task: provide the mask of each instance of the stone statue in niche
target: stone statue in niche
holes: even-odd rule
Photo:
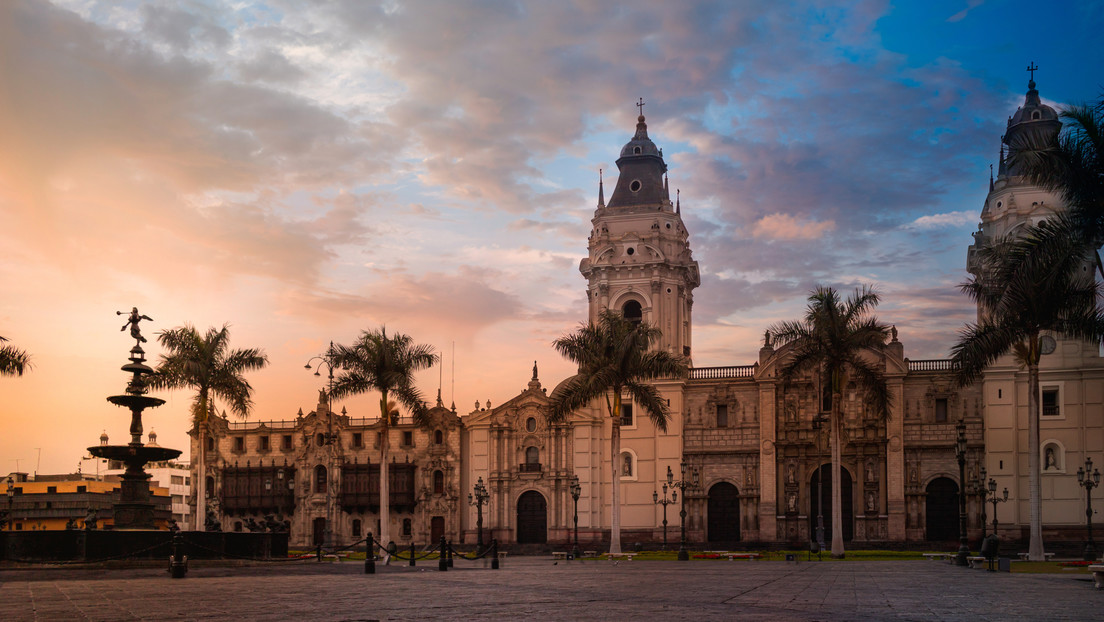
[[[790,491],[787,496],[787,512],[792,513],[797,513],[797,496],[796,492]]]
[[[875,469],[874,471],[873,461],[867,461],[865,470],[866,482],[874,482],[875,480]]]
[[[866,496],[866,512],[875,512],[877,508],[876,507],[876,497],[874,491],[867,491]]]
[[[794,484],[796,480],[795,470],[795,466],[792,462],[787,465],[786,480],[786,484]]]
[[[918,483],[918,470],[916,464],[912,463],[909,469],[909,481],[913,483]]]
[[[1056,453],[1053,446],[1047,446],[1045,450],[1045,470],[1055,470],[1058,468],[1056,460]]]
[[[753,468],[749,466],[745,468],[745,474],[746,484],[749,488],[754,486],[754,472]]]

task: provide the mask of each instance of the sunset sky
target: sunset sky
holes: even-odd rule
[[[190,322],[201,329],[230,323],[234,346],[264,348],[271,367],[247,376],[255,388],[254,420],[288,419],[314,408],[321,382],[302,366],[331,341],[345,343],[381,324],[439,348],[445,364],[418,377],[430,401],[438,390],[464,414],[478,401],[499,404],[525,388],[535,359],[549,389],[573,371],[549,345],[586,318],[585,282],[578,272],[597,198],[598,169],[614,184],[619,149],[632,135],[640,96],[652,139],[663,149],[703,278],[693,307],[694,366],[751,364],[770,323],[801,316],[808,290],[821,282],[847,291],[861,283],[875,284],[884,296],[879,319],[896,325],[911,359],[945,357],[959,327],[973,315],[957,289],[1007,117],[1023,102],[1030,61],[1043,99],[1054,106],[1096,99],[1104,86],[1103,3],[942,0],[922,2],[467,1],[271,1],[3,0],[0,14],[0,334],[32,354],[34,369],[21,378],[0,378],[0,471],[71,472],[105,429],[114,443],[126,443],[129,414],[104,399],[125,390],[124,362],[131,343],[116,312],[140,308],[151,363],[160,355],[154,333]],[[190,391],[175,391],[144,419],[163,446],[186,449]],[[364,394],[341,402],[352,416],[375,416],[376,397]]]

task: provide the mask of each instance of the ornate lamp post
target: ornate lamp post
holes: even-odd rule
[[[687,514],[685,506],[686,498],[686,489],[691,489],[696,488],[699,484],[699,470],[695,467],[690,467],[688,472],[688,466],[685,461],[680,463],[681,476],[680,480],[671,482],[672,488],[679,488],[682,492],[682,499],[680,511],[680,547],[678,552],[677,559],[681,561],[686,561],[690,559],[686,548],[686,516]]]
[[[672,486],[670,499],[668,496],[668,487],[673,485],[673,474],[670,466],[668,466],[667,473],[667,482],[662,485],[663,495],[661,499],[657,491],[653,491],[653,503],[663,505],[663,519],[662,523],[663,529],[663,550],[667,549],[667,527],[668,523],[667,516],[667,505],[677,502],[677,492]]]
[[[1095,561],[1097,556],[1092,533],[1092,521],[1093,511],[1091,507],[1091,499],[1092,489],[1099,485],[1101,477],[1099,469],[1093,469],[1091,458],[1086,457],[1085,466],[1079,468],[1077,474],[1079,485],[1086,489],[1086,513],[1087,533],[1088,539],[1084,551],[1083,559],[1086,561]]]
[[[828,419],[828,415],[824,414],[817,414],[812,421],[812,427],[817,432],[816,440],[818,464],[817,474],[817,507],[816,540],[818,548],[818,554],[825,549],[822,494],[823,490],[823,472],[822,468],[823,464],[822,452],[820,442],[821,436],[821,431]]]
[[[985,509],[985,505],[989,491],[986,485],[987,473],[984,465],[979,468],[979,477],[972,485],[973,493],[981,497],[981,522],[982,530],[981,539],[983,542],[987,535],[986,530],[986,525],[987,519]]]
[[[329,463],[327,468],[326,503],[327,515],[323,539],[326,547],[333,547],[333,497],[336,492],[331,490],[330,482],[334,481],[334,452],[333,448],[338,436],[333,429],[332,390],[334,375],[334,370],[338,365],[338,357],[332,340],[325,354],[318,355],[310,358],[304,367],[309,370],[313,368],[315,376],[321,376],[320,369],[325,366],[328,372],[328,377],[326,397],[327,401],[327,430],[323,435],[325,445],[330,447],[329,456]]]
[[[574,559],[579,559],[580,555],[578,536],[578,503],[581,493],[581,488],[578,476],[573,474],[569,488],[571,497],[573,500],[574,546],[572,554]]]
[[[13,477],[10,475],[7,479],[7,491],[6,489],[8,500],[8,521],[9,531],[14,531],[14,525],[13,503],[14,495],[14,484]]]
[[[960,513],[959,517],[960,527],[960,545],[956,559],[956,566],[968,566],[969,549],[967,539],[966,487],[965,482],[965,467],[967,447],[966,424],[961,418],[956,426],[957,433],[956,448],[956,455],[959,467],[960,476],[959,497]]]
[[[988,491],[990,496],[989,501],[993,506],[993,525],[994,535],[996,535],[998,530],[997,509],[997,504],[1000,503],[1007,502],[1009,495],[1007,487],[1003,488],[1003,498],[998,498],[996,494],[997,482],[991,478],[988,481]]]
[[[473,506],[477,508],[477,555],[481,555],[484,547],[483,542],[483,506],[489,502],[489,494],[484,484],[482,477],[480,476],[473,488],[475,494],[469,493],[468,497],[469,505]]]

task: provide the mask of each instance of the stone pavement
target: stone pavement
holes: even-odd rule
[[[561,561],[556,563],[545,557],[510,557],[497,572],[483,568],[483,563],[458,560],[449,572],[440,572],[435,562],[420,562],[417,567],[379,565],[377,575],[363,575],[363,562],[322,563],[302,562],[234,567],[193,565],[186,579],[172,580],[164,567],[119,569],[0,569],[0,621],[43,620],[441,620],[532,619],[540,620],[679,619],[862,621],[866,620],[1093,621],[1104,620],[1104,590],[1094,590],[1089,574],[1082,570],[1058,574],[1013,574],[966,569],[935,561],[834,562],[696,561]]]

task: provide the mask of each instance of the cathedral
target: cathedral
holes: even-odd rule
[[[622,543],[653,546],[685,530],[688,542],[717,547],[800,546],[832,536],[830,493],[838,485],[842,498],[842,531],[849,546],[863,548],[958,541],[960,487],[967,493],[967,529],[972,542],[995,527],[1004,538],[1026,542],[1028,517],[1027,374],[1009,357],[990,368],[982,380],[967,388],[956,387],[950,360],[912,360],[906,357],[907,334],[893,329],[886,343],[864,355],[886,377],[892,401],[885,416],[870,409],[860,387],[851,385],[842,390],[842,466],[839,481],[832,481],[826,421],[832,398],[813,375],[783,384],[778,373],[789,352],[765,335],[757,360],[721,367],[692,367],[688,377],[655,382],[672,415],[666,431],[659,430],[626,399],[620,423],[621,455],[610,456],[611,422],[603,403],[581,409],[555,424],[546,417],[556,387],[542,383],[535,363],[526,390],[493,407],[487,402],[462,415],[437,399],[428,429],[403,419],[391,427],[390,532],[398,545],[433,543],[443,536],[465,544],[494,537],[502,544],[567,545],[577,529],[580,546],[599,550],[610,545],[612,476],[619,477]],[[206,473],[196,475],[224,529],[244,529],[271,514],[288,518],[292,545],[347,544],[379,529],[379,421],[334,413],[323,391],[314,411],[287,421],[233,423],[216,416],[208,423]],[[663,335],[656,347],[692,358],[693,300],[701,279],[677,195],[672,202],[664,158],[641,115],[617,162],[618,176],[607,203],[601,179],[586,251],[578,267],[586,284],[589,319],[608,309],[659,327]],[[1096,345],[1047,336],[1050,351],[1043,357],[1040,393],[1044,537],[1078,541],[1084,531],[1084,508],[1075,472],[1088,456],[1104,453],[1104,362]],[[975,249],[1063,208],[1059,197],[1031,184],[1004,164],[1004,144],[1023,131],[1055,138],[1060,124],[1054,109],[1042,103],[1032,79],[1023,105],[1008,120],[998,177],[991,180],[974,243],[967,252],[967,269],[975,270]],[[1009,494],[996,520],[980,492],[991,479]],[[672,478],[685,482],[673,507],[658,502],[659,493]],[[485,504],[470,496],[476,486],[486,489]],[[192,431],[192,453],[198,452],[198,430]]]

